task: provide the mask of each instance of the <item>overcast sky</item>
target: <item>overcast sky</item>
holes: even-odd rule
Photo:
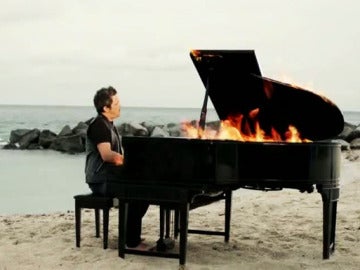
[[[341,110],[360,110],[360,1],[356,0],[271,0],[251,0],[247,1],[235,0],[183,0],[179,1],[165,0],[57,0],[22,0],[0,0],[1,5],[0,16],[0,104],[92,105],[92,99],[95,91],[104,86],[112,85],[118,90],[123,106],[190,107],[201,107],[204,93],[204,87],[189,57],[190,49],[251,49],[255,51],[263,76],[296,84],[324,95],[338,105]]]

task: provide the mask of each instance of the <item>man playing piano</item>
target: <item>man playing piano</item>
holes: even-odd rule
[[[87,131],[86,148],[86,162],[85,167],[86,181],[93,193],[105,196],[115,196],[108,187],[107,182],[112,180],[116,181],[116,169],[123,165],[124,159],[124,151],[121,142],[121,138],[113,122],[117,118],[120,116],[120,101],[115,88],[110,86],[106,88],[102,88],[96,92],[93,102],[98,115],[90,123]],[[136,202],[128,204],[127,230],[126,239],[127,247],[145,251],[147,248],[146,244],[142,243],[141,235],[142,219],[148,208],[149,204],[141,202]]]

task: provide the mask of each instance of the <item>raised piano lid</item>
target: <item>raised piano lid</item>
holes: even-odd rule
[[[344,125],[344,119],[340,110],[333,102],[328,99],[308,90],[261,76],[260,70],[254,50],[194,50],[189,54],[204,85],[208,92],[209,96],[220,119],[224,120],[231,116],[235,116],[241,114],[246,116],[251,111],[255,109],[259,109],[259,121],[262,128],[267,131],[273,126],[278,132],[282,133],[287,130],[289,125],[294,125],[303,137],[314,141],[332,138],[342,132]]]

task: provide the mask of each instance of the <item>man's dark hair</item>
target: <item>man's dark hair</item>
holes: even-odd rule
[[[103,111],[103,107],[105,106],[110,107],[112,103],[112,96],[116,95],[117,93],[116,89],[111,86],[110,86],[106,88],[102,88],[96,92],[96,93],[93,100],[96,110],[100,115]]]

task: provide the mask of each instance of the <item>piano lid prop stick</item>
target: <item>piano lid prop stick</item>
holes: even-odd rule
[[[207,81],[206,90],[203,104],[201,112],[200,117],[198,128],[198,138],[201,138],[204,130],[205,128],[206,118],[207,110],[207,106],[209,91],[209,80],[210,76],[208,76]]]

